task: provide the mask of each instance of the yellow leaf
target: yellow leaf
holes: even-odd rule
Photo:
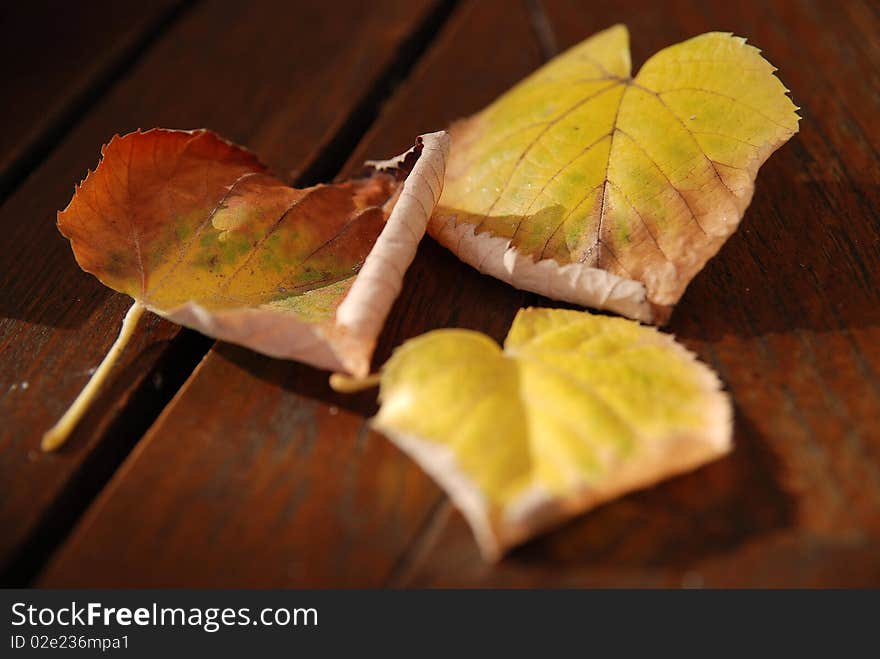
[[[727,453],[731,446],[731,405],[716,375],[670,336],[628,320],[566,310],[526,309],[518,313],[502,349],[485,335],[460,329],[437,330],[408,341],[395,352],[381,373],[380,410],[372,424],[408,453],[447,490],[470,524],[484,555],[490,560],[551,525],[626,492],[694,468]]]
[[[451,127],[453,145],[443,194],[428,231],[467,263],[521,288],[583,305],[610,309],[643,321],[665,321],[687,284],[736,229],[753,195],[755,175],[767,157],[798,130],[798,115],[774,69],[746,40],[726,33],[706,33],[658,52],[631,78],[627,29],[621,24],[598,34],[557,57],[479,113]]]

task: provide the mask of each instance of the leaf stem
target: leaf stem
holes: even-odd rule
[[[124,318],[119,336],[114,343],[99,366],[95,371],[86,385],[62,417],[42,438],[41,447],[43,451],[48,452],[56,450],[63,445],[94,399],[101,387],[107,379],[108,375],[129,341],[145,309],[141,302],[135,301]]]
[[[377,373],[360,378],[348,376],[341,373],[334,373],[330,375],[329,383],[332,389],[339,393],[355,393],[369,389],[378,386],[380,382],[381,374]]]

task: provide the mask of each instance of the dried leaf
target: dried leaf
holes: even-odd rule
[[[530,309],[519,311],[501,351],[492,339],[476,332],[456,329],[434,331],[411,340],[397,350],[381,372],[380,409],[372,424],[410,455],[445,488],[470,523],[485,557],[492,559],[551,525],[621,494],[696,467],[727,453],[731,446],[731,405],[714,373],[668,335],[627,320],[568,310]]]
[[[222,340],[235,342],[272,356],[297,359],[321,367],[366,374],[376,340],[442,188],[448,138],[444,132],[422,136],[413,150],[391,161],[375,164],[369,177],[297,190],[269,175],[253,154],[204,130],[190,132],[156,129],[114,138],[103,150],[103,160],[78,188],[69,206],[57,216],[59,228],[70,240],[79,265],[113,289],[129,294],[153,312]]]
[[[755,175],[767,157],[798,130],[798,115],[773,67],[742,39],[726,33],[707,33],[660,51],[632,79],[627,29],[620,24],[590,38],[547,64],[478,114],[451,127],[453,145],[443,194],[428,231],[467,263],[518,287],[586,306],[605,308],[645,321],[664,322],[688,284],[736,228],[753,195]]]

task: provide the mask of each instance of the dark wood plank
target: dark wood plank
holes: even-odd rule
[[[614,16],[591,3],[554,0],[544,3],[559,44],[568,45],[622,17],[630,25],[636,66],[661,47],[706,30],[721,29],[748,36],[776,66],[804,116],[801,133],[760,171],[755,198],[739,231],[693,282],[673,316],[669,329],[717,369],[736,400],[735,452],[729,458],[690,475],[614,502],[519,550],[494,569],[482,564],[459,516],[443,508],[438,514],[430,544],[400,581],[409,585],[528,586],[686,585],[691,586],[880,586],[880,390],[877,383],[880,370],[880,225],[876,210],[880,201],[880,125],[880,51],[875,37],[880,21],[865,3],[750,2],[744,3],[629,3],[625,16]]]
[[[5,102],[0,109],[0,193],[5,195],[15,178],[25,175],[41,152],[52,147],[52,141],[85,105],[137,54],[144,43],[152,38],[184,3],[180,0],[154,0],[126,3],[109,0],[96,0],[86,3],[75,3],[64,0],[41,0],[32,2],[7,2],[0,5],[0,77],[3,81]]]
[[[135,393],[161,385],[165,373],[181,355],[168,350],[179,329],[154,317],[142,323],[109,387],[60,454],[46,455],[38,451],[40,436],[67,407],[112,342],[129,300],[108,290],[77,268],[68,245],[55,229],[55,211],[66,204],[75,184],[97,160],[100,146],[115,133],[154,125],[183,128],[206,126],[255,149],[276,171],[286,174],[306,169],[344,127],[348,117],[390,66],[401,43],[420,25],[436,3],[389,0],[363,5],[355,2],[346,13],[318,0],[294,4],[280,0],[256,4],[219,0],[200,4],[173,28],[83,121],[0,210],[2,279],[0,286],[0,418],[4,419],[0,434],[0,569],[19,559],[21,550],[42,527],[55,532],[55,508],[94,484],[83,481],[82,473],[109,438],[123,448],[138,438],[119,414]]]
[[[298,364],[277,361],[222,344],[210,352],[197,371],[96,502],[41,580],[43,585],[173,586],[377,586],[386,582],[442,496],[437,487],[387,440],[365,429],[364,416],[372,411],[374,393],[352,398],[336,396],[327,389],[327,374]],[[541,59],[524,6],[500,0],[462,5],[408,82],[401,87],[348,165],[349,172],[368,157],[384,157],[404,150],[416,134],[447,125],[452,119],[476,110],[539,64]],[[443,249],[425,240],[388,323],[378,359],[405,338],[441,325],[469,325],[501,337],[525,295],[464,266]],[[491,42],[484,36],[497,30],[509,37]],[[139,514],[129,514],[136,499]]]
[[[406,144],[387,124],[414,132],[437,126],[420,124],[420,116],[442,119],[474,109],[538,62],[538,48],[563,47],[622,19],[630,25],[636,65],[659,48],[704,31],[721,28],[749,36],[779,68],[805,118],[801,134],[766,164],[742,228],[690,287],[669,328],[719,371],[736,400],[735,453],[697,472],[615,501],[520,549],[496,566],[485,566],[462,519],[414,465],[386,446],[380,463],[395,474],[393,484],[359,466],[352,433],[363,433],[359,420],[339,412],[340,423],[327,425],[330,405],[345,406],[358,416],[372,412],[369,397],[339,398],[326,391],[325,374],[222,347],[212,354],[89,514],[43,580],[46,585],[260,584],[460,586],[735,586],[758,585],[880,585],[880,445],[876,422],[880,408],[880,347],[878,181],[878,72],[877,15],[866,3],[831,4],[764,2],[711,4],[630,2],[621,5],[551,0],[544,3],[553,34],[535,42],[522,7],[507,2],[496,17],[484,2],[468,10],[388,108],[361,153],[380,157]],[[377,359],[404,338],[445,324],[472,327],[501,339],[516,308],[536,300],[476,274],[427,240],[407,278],[406,290],[390,317]],[[322,482],[331,492],[314,492],[278,535],[246,523],[265,500],[274,521],[280,519],[279,495],[291,504],[293,495],[262,494],[262,474],[281,473],[263,466],[236,471],[233,465],[249,450],[265,453],[285,436],[277,414],[306,414],[314,435],[343,448],[311,464],[308,482]],[[272,422],[227,412],[206,434],[228,455],[228,475],[184,488],[166,475],[168,463],[194,464],[193,454],[180,441],[196,416],[216,409],[212,392],[221,384],[224,400],[251,410],[261,396],[273,399],[262,411]],[[247,540],[211,544],[207,532],[185,535],[186,521],[204,516],[235,528],[248,528]],[[352,576],[344,560],[384,540],[391,526],[393,541],[370,559],[374,574]],[[533,39],[535,50],[519,71],[507,48]],[[245,489],[244,505],[216,495],[217,482]],[[405,481],[405,511],[384,504]],[[102,570],[119,553],[137,560],[135,565],[118,563],[109,575]],[[125,538],[145,523],[143,550]],[[323,501],[325,513],[316,530],[309,510]],[[225,571],[244,555],[250,563],[230,577]],[[469,96],[445,91],[465,87],[481,101],[469,107]],[[277,545],[245,554],[261,538]],[[220,428],[235,439],[236,451],[227,450]],[[136,522],[125,517],[134,508],[149,511]],[[161,493],[145,492],[147,484],[162,482]],[[340,502],[357,500],[357,517]],[[297,565],[281,578],[280,564]],[[365,447],[382,441],[367,433]],[[162,552],[162,561],[150,561],[150,552]],[[357,468],[357,479],[341,475]],[[255,388],[253,397],[235,392]]]

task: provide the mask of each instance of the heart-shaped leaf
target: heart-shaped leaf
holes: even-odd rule
[[[547,527],[620,494],[697,467],[726,453],[731,447],[731,405],[715,374],[670,336],[628,320],[566,310],[530,309],[518,313],[502,350],[487,336],[463,329],[437,330],[411,340],[397,350],[381,372],[380,411],[372,422],[440,482],[468,520],[486,558],[491,559]]]
[[[726,33],[707,33],[658,52],[632,78],[627,28],[618,25],[590,38],[547,64],[478,114],[451,127],[453,145],[443,194],[428,231],[466,262],[518,287],[586,306],[607,308],[643,321],[664,322],[688,284],[736,228],[753,195],[755,175],[767,157],[798,130],[798,115],[773,67],[745,40]]]
[[[372,164],[371,174],[361,179],[303,189],[290,188],[266,172],[255,156],[209,132],[155,129],[114,138],[103,150],[103,160],[78,188],[69,206],[57,216],[59,228],[70,240],[79,265],[112,288],[128,294],[151,311],[220,339],[235,342],[272,356],[297,359],[321,367],[366,374],[376,340],[442,188],[448,137],[444,132],[422,136],[413,150],[396,159]]]

